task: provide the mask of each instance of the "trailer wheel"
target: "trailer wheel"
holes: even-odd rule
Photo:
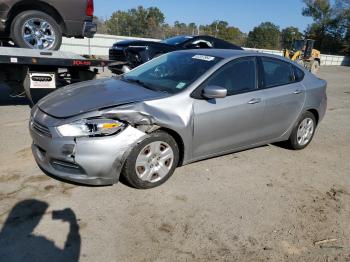
[[[62,33],[60,27],[56,21],[50,16],[45,13],[38,11],[33,10],[29,11],[25,11],[17,15],[13,21],[11,27],[11,37],[15,44],[20,47],[25,48],[37,49],[46,50],[57,50],[60,48],[62,41]]]

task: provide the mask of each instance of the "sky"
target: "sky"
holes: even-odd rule
[[[297,27],[302,31],[306,30],[307,25],[311,23],[312,19],[301,15],[303,4],[301,0],[208,0],[125,0],[121,1],[117,0],[95,0],[95,15],[104,18],[109,18],[112,13],[117,10],[127,10],[141,5],[147,8],[152,6],[157,7],[164,13],[167,23],[172,24],[177,21],[188,23],[193,22],[197,24],[209,24],[216,20],[225,20],[232,26],[238,27],[242,31],[247,33],[262,22],[270,21],[277,25],[282,29],[288,26],[293,26]]]

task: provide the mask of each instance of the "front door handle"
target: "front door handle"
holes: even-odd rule
[[[302,90],[296,90],[292,93],[295,94],[301,94],[302,92]]]
[[[248,103],[249,104],[256,104],[261,102],[263,100],[260,98],[255,98],[251,99]]]

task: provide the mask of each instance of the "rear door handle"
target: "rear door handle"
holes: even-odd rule
[[[292,93],[295,94],[301,94],[302,92],[302,90],[296,90]]]
[[[255,98],[251,99],[248,103],[249,104],[256,104],[261,102],[263,100],[260,98]]]

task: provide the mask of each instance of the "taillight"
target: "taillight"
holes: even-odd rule
[[[93,16],[94,12],[94,1],[92,0],[87,0],[87,4],[86,13],[87,16]]]

